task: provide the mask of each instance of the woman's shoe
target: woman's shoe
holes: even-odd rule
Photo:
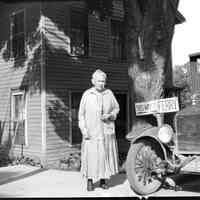
[[[106,180],[104,179],[100,179],[100,187],[104,189],[108,189],[109,188],[107,182],[106,184]]]
[[[94,189],[93,183],[92,179],[88,179],[87,184],[87,191],[93,191]]]

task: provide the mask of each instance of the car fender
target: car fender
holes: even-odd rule
[[[161,147],[164,159],[167,160],[167,150],[163,143],[160,141],[157,135],[158,135],[158,132],[159,128],[154,126],[144,130],[141,134],[137,136],[133,139],[131,140],[131,144],[133,144],[137,142],[142,139],[152,140]]]

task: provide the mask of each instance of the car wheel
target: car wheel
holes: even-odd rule
[[[155,175],[153,175],[153,170],[157,168],[162,161],[163,160],[162,151],[160,147],[158,147],[159,145],[154,142],[150,141],[142,140],[141,142],[135,143],[131,145],[128,153],[126,163],[126,167],[127,177],[132,189],[138,194],[143,195],[151,194],[152,193],[157,191],[161,186],[164,180],[161,178],[155,177]]]

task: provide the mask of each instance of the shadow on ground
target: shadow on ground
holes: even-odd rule
[[[126,173],[121,173],[116,175],[115,175],[111,177],[110,181],[109,186],[112,187],[122,184],[126,181],[127,177],[126,179]]]
[[[25,173],[20,172],[16,172],[4,171],[0,172],[0,185],[1,185],[14,181],[28,177],[44,171],[48,169],[40,168],[38,169],[37,169],[33,171]]]
[[[115,187],[115,186],[123,184],[126,180],[127,178],[126,177],[126,173],[121,173],[111,176],[110,180],[108,180],[108,183],[109,187]],[[94,187],[99,187],[99,181],[95,183],[94,182]]]
[[[177,185],[181,187],[182,187],[182,191],[195,192],[200,193],[200,175],[188,174],[181,174],[173,177],[171,177],[176,184]]]
[[[1,194],[0,192],[0,198],[16,198],[16,196],[11,194],[7,195],[9,194]]]

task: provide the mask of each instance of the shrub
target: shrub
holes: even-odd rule
[[[8,150],[7,146],[3,145],[0,145],[0,167],[6,166],[10,164],[11,162],[11,160],[8,155]]]
[[[72,170],[79,171],[81,166],[81,153],[79,152],[74,152],[76,153],[71,153],[67,156],[61,159],[60,162],[60,168],[64,170]]]

